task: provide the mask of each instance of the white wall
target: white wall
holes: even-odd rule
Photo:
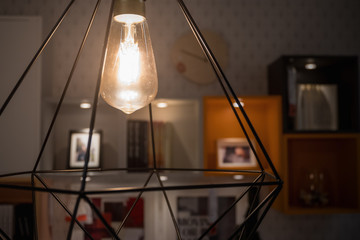
[[[202,158],[201,131],[200,113],[201,114],[200,104],[198,100],[188,100],[162,99],[169,104],[167,108],[157,108],[155,103],[152,108],[154,121],[161,121],[169,123],[170,130],[169,134],[170,152],[170,158],[166,167],[181,168],[203,168]],[[145,120],[149,121],[149,112],[148,107],[146,107],[126,117],[129,119]]]
[[[103,103],[99,105],[95,128],[97,130],[101,130],[103,138],[101,152],[102,159],[101,166],[103,168],[110,168],[125,167],[126,145],[126,117],[118,111],[114,111],[114,109],[106,104]],[[68,165],[69,135],[71,130],[79,130],[91,127],[90,124],[91,109],[80,109],[79,104],[66,102],[59,113],[58,119],[54,127],[53,140],[54,140],[53,149],[53,167],[56,169],[66,169]],[[55,107],[56,103],[52,103],[53,107]]]
[[[360,4],[359,0],[315,0],[311,1],[289,0],[185,0],[193,16],[201,28],[214,30],[223,36],[229,46],[229,66],[225,71],[237,93],[241,95],[267,94],[267,65],[283,54],[326,55],[360,55],[359,13]],[[221,91],[216,83],[204,86],[200,86],[188,81],[179,74],[172,65],[170,51],[177,38],[190,30],[175,0],[147,0],[147,15],[159,76],[159,97],[174,98],[195,98],[201,95],[220,95]],[[88,1],[78,0],[51,43],[45,53],[43,74],[44,95],[48,97],[59,96],[67,77],[92,11],[96,1],[92,0]],[[93,97],[91,90],[95,85],[99,65],[109,1],[103,0],[100,7],[98,16],[95,20],[94,28],[90,33],[88,42],[85,47],[84,52],[74,76],[74,81],[69,90],[69,96],[75,98]],[[48,33],[69,1],[65,0],[47,1],[30,0],[25,2],[17,0],[9,1],[0,1],[0,14],[7,15],[19,14],[24,15],[41,15],[44,19],[44,36]]]
[[[170,159],[166,160],[170,163],[165,167],[190,168],[202,168],[201,128],[200,117],[200,103],[196,100],[177,100],[171,99],[167,101],[170,105],[163,110],[153,105],[153,117],[154,121],[162,121],[170,124]],[[118,110],[107,105],[104,101],[100,100],[95,128],[97,130],[101,130],[103,136],[101,153],[102,155],[102,168],[122,168],[127,167],[126,150],[127,120],[130,119],[145,120],[149,121],[148,107],[141,109],[130,115],[125,114]],[[67,168],[68,154],[69,134],[71,130],[78,130],[90,127],[90,121],[91,109],[80,109],[79,104],[75,103],[67,102],[61,110],[57,121],[54,127],[53,140],[53,162],[51,165],[56,169],[63,169]],[[47,165],[51,159],[44,159]],[[55,109],[55,102],[51,106]]]

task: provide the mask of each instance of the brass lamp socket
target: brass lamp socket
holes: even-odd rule
[[[123,14],[133,14],[140,15],[144,17],[145,17],[145,5],[144,0],[114,0],[114,14],[115,16]]]

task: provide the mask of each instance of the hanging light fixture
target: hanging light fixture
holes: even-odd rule
[[[112,15],[103,68],[100,93],[102,97],[108,104],[129,114],[149,104],[155,97],[157,93],[158,85],[156,66],[147,23],[145,16],[145,3],[141,0],[121,0],[114,2],[113,11]]]
[[[53,187],[49,187],[41,174],[69,173],[69,170],[63,170],[41,171],[37,170],[41,157],[57,118],[78,61],[99,6],[100,0],[98,0],[94,10],[68,79],[45,137],[36,162],[32,171],[4,174],[0,175],[0,179],[27,174],[31,174],[31,186],[22,186],[5,183],[0,183],[0,187],[27,190],[32,191],[34,210],[36,214],[35,192],[45,192],[50,194],[71,218],[67,239],[71,239],[73,230],[75,224],[81,228],[88,238],[92,239],[91,235],[77,219],[80,201],[84,201],[89,205],[113,239],[120,239],[119,233],[144,192],[162,192],[176,232],[177,239],[183,239],[166,191],[177,190],[232,188],[242,188],[243,190],[231,205],[215,220],[206,228],[198,239],[202,239],[214,230],[217,225],[240,201],[246,194],[255,189],[255,195],[259,196],[260,189],[264,186],[273,187],[260,203],[254,201],[243,223],[237,226],[230,235],[229,239],[243,239],[245,229],[249,231],[248,240],[253,235],[282,188],[282,182],[261,141],[245,112],[243,107],[219,65],[187,8],[182,0],[176,0],[207,59],[211,65],[217,77],[218,81],[239,124],[259,165],[259,170],[204,169],[200,168],[194,169],[174,168],[162,169],[157,166],[154,141],[154,135],[152,127],[151,132],[153,162],[153,167],[145,170],[150,174],[142,187],[123,187],[119,182],[119,187],[96,190],[88,190],[86,187],[89,169],[90,148],[94,129],[99,94],[110,105],[129,114],[149,104],[150,127],[152,123],[151,101],[156,97],[158,83],[155,62],[145,16],[144,0],[113,0],[110,21],[104,53],[101,76],[97,83],[94,97],[89,129],[89,135],[83,169],[71,171],[82,173],[80,190],[71,190]],[[138,193],[136,200],[116,232],[111,225],[103,216],[97,206],[90,200],[91,196],[97,195],[133,193]],[[204,183],[171,185],[165,186],[166,180],[159,174],[159,170],[168,172],[169,176],[174,172],[235,174],[240,175],[232,182]],[[29,70],[36,61],[68,13],[75,0],[71,0],[69,4],[58,21],[41,46],[0,109],[0,117],[4,111],[21,84]],[[58,196],[58,194],[68,194],[76,196],[76,202],[73,209],[68,209]],[[148,183],[154,175],[157,179],[159,185],[148,187]],[[111,170],[119,174],[126,172],[128,168]],[[257,150],[253,145],[248,133],[251,133],[257,145]],[[261,163],[258,153],[263,153],[265,164]],[[0,230],[0,236],[10,239],[4,232]],[[100,174],[107,170],[95,169]],[[37,235],[37,224],[34,225],[34,231]],[[234,108],[233,101],[235,101],[238,107]],[[242,179],[243,175],[252,177]],[[38,185],[34,184],[37,178]],[[36,215],[33,221],[36,223]]]

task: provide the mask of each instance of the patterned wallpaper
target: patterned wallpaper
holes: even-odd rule
[[[201,29],[210,29],[222,35],[229,45],[229,65],[225,72],[237,93],[241,95],[258,95],[267,93],[266,66],[281,55],[288,54],[319,55],[360,55],[360,0],[187,0],[188,7]],[[188,81],[179,74],[172,65],[169,52],[177,38],[188,31],[187,24],[180,11],[175,0],[147,0],[147,14],[159,76],[159,97],[196,98],[202,95],[220,95],[221,93],[216,83],[200,86]],[[53,98],[58,96],[68,76],[96,0],[78,0],[65,21],[49,45],[43,57],[43,96]],[[262,239],[272,240],[303,239],[357,239],[360,215],[287,216],[272,210],[260,228]],[[92,96],[98,74],[101,52],[110,0],[102,0],[98,15],[74,75],[74,81],[70,87],[68,97],[76,99]],[[0,0],[0,15],[41,15],[43,19],[43,35],[46,36],[67,4],[70,0]]]
[[[280,55],[289,54],[344,55],[360,55],[360,16],[357,12],[360,8],[360,1],[354,0],[315,0],[309,1],[293,0],[186,0],[188,7],[201,29],[210,29],[222,35],[229,47],[229,67],[224,71],[238,94],[247,95],[267,94],[266,66]],[[195,98],[201,95],[217,95],[221,93],[217,83],[212,83],[208,85],[197,85],[187,80],[176,71],[170,59],[170,51],[177,38],[190,30],[175,0],[147,0],[147,14],[159,75],[159,97],[188,98]],[[58,96],[68,76],[86,27],[96,2],[95,0],[77,0],[68,16],[49,45],[43,59],[44,96],[51,97]],[[94,25],[74,75],[73,82],[69,90],[70,97],[75,98],[91,97],[94,86],[98,75],[101,52],[110,0],[102,0]],[[42,15],[44,22],[44,38],[70,0],[2,0],[0,4],[0,14],[23,15]]]

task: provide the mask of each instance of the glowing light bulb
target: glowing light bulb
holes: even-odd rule
[[[114,2],[114,11],[110,27],[102,75],[102,79],[100,92],[102,97],[108,104],[129,114],[149,104],[156,97],[158,86],[156,67],[148,28],[146,20],[144,16],[144,2],[140,0],[118,0]]]

